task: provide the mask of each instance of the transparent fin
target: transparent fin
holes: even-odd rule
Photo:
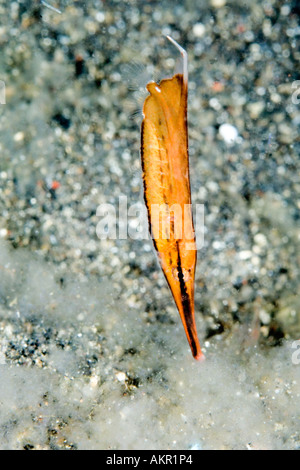
[[[183,80],[187,87],[188,79],[188,58],[186,50],[179,45],[174,39],[167,35],[167,39],[178,49],[182,57],[182,68]]]

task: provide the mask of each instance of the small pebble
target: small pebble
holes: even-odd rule
[[[201,37],[205,34],[205,26],[201,23],[196,23],[193,27],[193,32],[195,36],[200,38]]]
[[[248,250],[244,250],[244,251],[239,252],[239,258],[242,260],[247,260],[251,258],[252,256],[252,251]]]
[[[14,136],[14,141],[17,142],[22,142],[24,139],[24,132],[17,132]]]
[[[226,123],[225,123],[221,125],[219,129],[219,133],[223,139],[227,144],[232,144],[237,141],[238,135],[238,130],[233,125]]]
[[[216,8],[220,8],[226,5],[226,0],[211,0],[211,2],[210,2],[212,6]]]

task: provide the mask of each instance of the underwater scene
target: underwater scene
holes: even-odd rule
[[[300,9],[297,0],[146,0],[47,0],[0,1],[0,450],[208,450],[300,450],[300,117]]]

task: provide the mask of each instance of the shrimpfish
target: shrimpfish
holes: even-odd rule
[[[197,360],[204,360],[197,334],[194,310],[194,286],[197,251],[191,204],[191,198],[189,168],[187,117],[188,75],[188,66],[187,53],[175,40],[168,36],[167,37],[180,52],[182,59],[182,73],[177,73],[171,78],[161,80],[158,84],[152,81],[147,84],[146,88],[149,93],[145,100],[143,107],[143,119],[141,127],[141,153],[144,193],[144,198],[147,209],[149,222],[149,229],[160,264],[177,306],[186,334],[193,356]]]

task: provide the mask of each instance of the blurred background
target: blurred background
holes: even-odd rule
[[[300,338],[299,261],[299,225],[300,201],[299,152],[300,101],[299,50],[300,27],[298,2],[277,0],[240,2],[234,0],[176,1],[50,1],[0,1],[0,389],[0,448],[105,448],[120,449],[299,448],[299,365],[291,358]],[[113,204],[118,215],[120,196],[127,196],[128,205],[143,204],[140,157],[140,127],[146,82],[173,75],[178,57],[176,49],[163,36],[170,35],[189,52],[189,148],[193,204],[205,204],[205,244],[198,252],[195,306],[199,337],[208,360],[201,367],[192,359],[176,307],[157,262],[150,240],[116,239],[99,240],[96,229],[100,219],[96,209],[102,204]],[[135,216],[128,221],[135,228]]]

